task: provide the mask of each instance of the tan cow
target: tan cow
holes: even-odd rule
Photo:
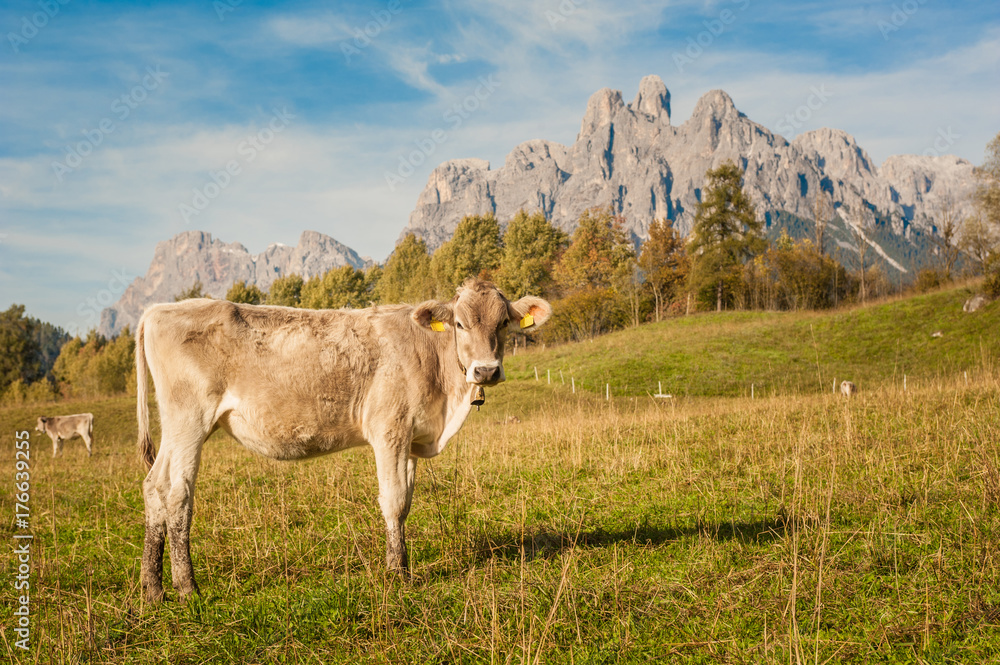
[[[845,396],[850,397],[858,392],[857,386],[853,382],[845,380],[841,384],[841,391]]]
[[[356,310],[315,310],[247,305],[200,299],[151,306],[137,326],[136,350],[140,454],[150,469],[143,484],[146,529],[141,578],[147,599],[154,602],[163,598],[162,571],[164,540],[169,535],[173,585],[182,597],[198,591],[192,569],[189,544],[194,489],[204,440],[220,427],[252,451],[279,460],[306,459],[369,443],[374,451],[379,487],[379,501],[387,527],[387,566],[406,575],[408,567],[404,525],[411,505],[417,459],[437,456],[460,428],[470,412],[475,392],[505,380],[502,363],[507,330],[542,325],[552,313],[548,302],[530,295],[512,303],[489,282],[468,280],[451,302],[428,301],[418,306],[395,305]],[[160,451],[154,454],[147,405],[147,367],[155,386],[162,428]]]
[[[63,416],[47,417],[38,417],[35,430],[46,434],[51,438],[53,445],[53,458],[62,450],[62,442],[77,436],[83,437],[89,457],[92,455],[93,414],[88,413]]]

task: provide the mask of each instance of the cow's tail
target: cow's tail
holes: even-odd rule
[[[141,320],[137,328],[135,353],[137,388],[138,453],[148,472],[155,461],[155,451],[150,433],[149,422],[147,366],[145,354],[144,336],[145,320]]]

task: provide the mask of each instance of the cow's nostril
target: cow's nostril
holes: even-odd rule
[[[480,366],[475,368],[474,373],[474,378],[477,383],[489,383],[497,381],[499,377],[499,367],[486,367]]]

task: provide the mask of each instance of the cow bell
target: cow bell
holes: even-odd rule
[[[477,411],[481,405],[485,403],[485,392],[482,386],[476,386],[472,396],[471,404],[477,407]]]

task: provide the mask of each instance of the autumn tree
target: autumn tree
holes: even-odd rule
[[[974,196],[976,205],[986,225],[996,233],[1000,232],[1000,132],[987,145],[984,163],[975,169],[977,181],[977,188]]]
[[[294,274],[278,277],[272,283],[267,295],[266,304],[295,307],[299,306],[304,280],[300,275]]]
[[[439,297],[451,297],[457,287],[470,277],[489,278],[501,263],[501,235],[499,223],[493,213],[482,215],[473,215],[464,217],[457,226],[452,238],[436,250],[431,261],[431,270]]]
[[[230,302],[257,305],[262,304],[266,298],[266,294],[255,284],[249,284],[246,282],[234,281],[226,294],[225,299]]]
[[[424,240],[418,238],[413,234],[408,234],[396,247],[383,268],[377,289],[377,299],[383,303],[418,303],[433,297],[434,287],[431,271],[431,258]]]
[[[938,268],[943,279],[948,282],[952,277],[952,271],[960,253],[959,240],[959,217],[952,197],[948,194],[939,206],[936,222],[938,234],[933,237],[938,263]]]
[[[370,296],[367,292],[365,272],[348,265],[328,270],[324,275],[310,278],[302,284],[299,307],[314,309],[360,308],[369,305]]]
[[[511,300],[528,295],[543,296],[551,290],[553,279],[553,270],[558,257],[568,244],[568,235],[550,223],[540,211],[529,216],[521,209],[508,224],[503,235],[503,245],[500,266],[496,273],[496,283]]]
[[[614,216],[609,208],[586,210],[581,216],[571,238],[570,245],[562,255],[555,269],[555,278],[562,290],[567,293],[588,288],[609,288],[613,286],[616,276],[625,269],[630,259],[634,259],[634,248],[625,233],[620,222]]]
[[[833,212],[833,206],[830,197],[820,189],[815,196],[812,209],[814,224],[814,238],[813,243],[816,250],[821,256],[824,252],[824,246],[827,227],[831,219]]]
[[[730,296],[738,286],[740,268],[748,260],[765,249],[767,244],[761,233],[762,223],[757,219],[749,197],[741,190],[742,172],[734,162],[729,161],[707,172],[705,188],[697,209],[688,250],[692,263],[690,277],[691,287],[703,297],[714,295],[717,311],[721,311],[725,296]]]
[[[689,272],[689,264],[684,241],[674,228],[670,220],[665,219],[654,221],[649,228],[649,236],[642,246],[637,263],[643,274],[645,283],[654,296],[654,306],[655,320],[659,321],[666,303],[676,297]]]
[[[639,310],[631,286],[635,277],[635,253],[631,241],[624,231],[621,218],[616,218],[609,208],[596,208],[583,212],[568,247],[559,259],[554,271],[555,282],[564,296],[554,307],[555,313],[546,334],[549,339],[585,339],[637,321]]]

